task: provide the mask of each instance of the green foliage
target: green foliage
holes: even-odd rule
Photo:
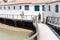
[[[8,1],[6,0],[2,0],[6,3]]]

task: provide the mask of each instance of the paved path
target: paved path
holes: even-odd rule
[[[39,35],[39,39],[37,40],[59,40],[56,36],[47,25],[40,23],[38,23],[38,27]]]

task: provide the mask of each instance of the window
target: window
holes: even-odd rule
[[[7,8],[10,9],[10,6]]]
[[[15,9],[15,6],[12,8]]]
[[[2,8],[3,7],[0,7],[0,11]]]
[[[25,10],[29,10],[29,5],[25,5]]]
[[[40,7],[39,9],[39,5],[35,5],[34,7],[35,11],[39,11]]]
[[[57,18],[57,21],[59,21],[59,18]]]
[[[51,11],[50,6],[49,4],[49,11]]]
[[[45,11],[45,5],[42,5],[42,10]]]
[[[57,4],[55,7],[55,12],[58,12],[59,10],[59,6]]]
[[[19,9],[21,9],[21,6],[19,6]]]
[[[6,9],[6,7],[3,8]]]

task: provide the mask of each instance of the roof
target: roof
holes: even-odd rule
[[[18,0],[15,2],[13,2],[1,3],[0,6],[3,5],[9,5],[20,4],[31,3],[31,4],[38,3],[46,3],[57,2],[56,0]]]
[[[26,2],[27,3],[47,3],[56,1],[60,1],[58,0],[17,0],[15,1],[24,3]]]

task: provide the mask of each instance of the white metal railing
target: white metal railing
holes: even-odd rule
[[[60,17],[50,17],[50,15],[47,19],[47,22],[54,24],[60,25]]]
[[[28,40],[38,40],[38,34],[39,36],[38,29],[38,22],[37,18],[39,17],[35,16],[33,19],[34,24],[35,22],[36,33],[29,38]],[[36,37],[37,37],[37,39],[33,39]]]
[[[56,17],[48,16],[47,19],[47,24],[53,25],[53,27],[57,29],[60,30],[60,17]],[[58,33],[56,32],[54,32],[56,31],[51,28],[58,38],[60,39]],[[55,27],[55,26],[56,26],[57,27]]]
[[[32,18],[33,18],[37,15],[19,15],[7,14],[0,14],[0,18],[4,18],[11,19],[23,20],[32,20]]]
[[[36,33],[27,40],[34,40],[35,36],[36,38],[38,34],[38,32]]]
[[[37,25],[38,20],[38,16],[34,15],[18,15],[6,14],[0,14],[0,18],[4,18],[11,19],[23,20],[32,20],[36,25],[35,24],[36,28],[35,26],[36,30],[36,33],[29,38],[28,40],[34,40],[35,36],[36,38],[38,34],[38,28],[37,30],[38,27],[38,23]]]

